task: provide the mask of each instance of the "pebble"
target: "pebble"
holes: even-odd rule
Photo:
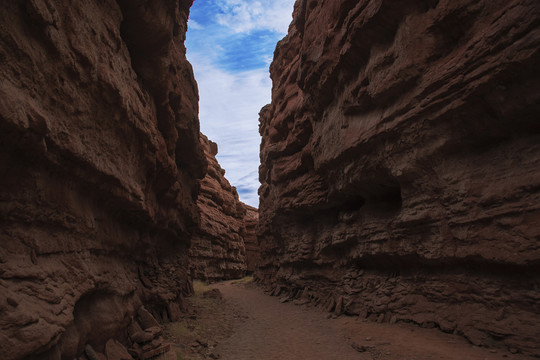
[[[356,342],[353,342],[351,345],[353,349],[354,349],[359,352],[363,352],[367,351],[367,348],[365,346],[357,344]]]

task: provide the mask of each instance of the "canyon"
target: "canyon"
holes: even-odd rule
[[[260,262],[260,247],[258,241],[256,232],[256,228],[258,223],[258,209],[248,205],[245,205],[246,211],[244,218],[245,233],[244,238],[244,244],[246,252],[246,267],[247,273],[251,274],[255,272]]]
[[[146,342],[144,353],[148,356],[160,351],[159,322],[178,319],[184,310],[184,297],[192,293],[188,252],[192,237],[200,222],[196,201],[200,181],[206,174],[207,161],[199,139],[198,92],[191,65],[186,61],[184,44],[187,20],[192,1],[86,1],[73,3],[68,1],[30,0],[3,2],[0,14],[0,170],[0,350],[3,359],[65,359],[115,353],[126,357],[126,348],[131,344],[135,353],[143,351],[137,344]]]
[[[297,0],[288,34],[277,46],[271,66],[272,100],[260,113],[261,152],[259,209],[243,204],[217,160],[218,146],[200,132],[197,84],[184,45],[191,0],[90,0],[82,2],[29,0],[3,2],[0,18],[0,354],[7,360],[120,360],[154,358],[170,351],[162,324],[196,316],[186,299],[194,294],[193,279],[211,282],[253,274],[257,283],[283,302],[322,307],[333,318],[344,314],[363,321],[414,324],[462,336],[472,344],[540,357],[540,70],[540,8],[535,0],[406,0],[395,2],[384,0]]]
[[[270,69],[273,86],[271,104],[262,109],[260,119],[261,148],[259,225],[258,232],[262,260],[255,277],[274,295],[324,306],[327,311],[385,323],[408,322],[464,336],[474,345],[499,347],[540,356],[540,148],[540,45],[540,8],[536,1],[466,0],[387,1],[377,0],[321,2],[302,0],[297,1],[288,35],[278,43]]]
[[[192,266],[191,272],[192,278],[212,282],[228,279],[237,279],[243,277],[247,270],[247,258],[244,240],[246,233],[246,225],[244,221],[247,212],[246,205],[240,201],[236,189],[232,187],[225,177],[225,172],[215,158],[218,152],[218,145],[201,134],[201,140],[208,163],[208,173],[200,183],[200,194],[197,200],[197,204],[200,211],[201,221],[200,228],[194,235],[189,253]]]

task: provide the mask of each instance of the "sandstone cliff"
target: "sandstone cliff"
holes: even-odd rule
[[[243,203],[239,199],[237,191],[228,181],[225,177],[225,171],[220,166],[215,157],[218,151],[218,146],[201,133],[201,141],[208,163],[208,172],[204,179],[200,181],[200,196],[196,202],[201,214],[201,223],[200,228],[193,238],[190,251],[191,265],[191,273],[194,279],[199,279],[209,281],[240,278],[246,273],[246,250],[244,244],[245,227],[244,222],[244,217],[246,210]]]
[[[260,221],[258,231],[263,260],[257,278],[274,288],[274,294],[300,295],[324,305],[331,311],[348,313],[380,321],[408,321],[464,335],[474,344],[505,347],[540,356],[540,188],[540,27],[540,7],[536,0],[427,0],[423,1],[343,0],[321,2],[298,0],[288,36],[278,44],[270,71],[273,82],[272,103],[261,111]]]
[[[253,273],[257,268],[260,261],[260,250],[256,233],[256,229],[258,221],[258,209],[245,204],[246,212],[244,219],[245,231],[244,240],[246,252],[246,266],[248,272]]]
[[[199,143],[198,92],[183,44],[191,0],[77,1],[28,0],[24,1],[3,1],[0,12],[0,303],[0,351],[2,359],[73,359],[90,347],[105,354],[129,343],[125,329],[149,330],[140,340],[151,339],[158,333],[151,315],[161,320],[178,318],[182,305],[182,297],[192,291],[189,278],[187,252],[191,235],[199,220],[196,204],[198,180],[205,175],[206,163]],[[131,320],[137,314],[138,324]]]

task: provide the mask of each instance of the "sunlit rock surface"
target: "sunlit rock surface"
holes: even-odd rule
[[[188,14],[192,1],[126,1],[66,1],[3,1],[0,13],[0,349],[2,359],[73,359],[89,352],[125,354],[125,347],[136,346],[126,336],[126,327],[149,328],[137,314],[143,304],[152,318],[162,321],[178,319],[182,308],[182,297],[191,292],[187,253],[192,232],[198,227],[199,218],[196,203],[198,180],[205,175],[206,161],[199,142],[198,94],[191,67],[185,57],[184,41]]]
[[[540,356],[540,162],[540,38],[538,1],[530,0],[428,0],[424,1],[342,0],[319,2],[298,0],[288,36],[278,44],[270,71],[273,82],[272,103],[261,111],[260,221],[258,230],[262,261],[257,276],[277,294],[304,295],[331,310],[386,322],[407,321],[463,335],[476,345],[505,347]]]
[[[246,212],[245,205],[240,201],[235,187],[231,186],[225,176],[225,170],[221,168],[216,158],[218,151],[217,144],[208,139],[205,135],[201,134],[201,141],[208,163],[208,171],[206,177],[200,181],[200,195],[197,202],[201,215],[201,223],[199,231],[195,234],[190,251],[191,265],[191,273],[194,279],[213,281],[240,278],[246,273],[246,252],[244,244],[245,227],[244,218]]]

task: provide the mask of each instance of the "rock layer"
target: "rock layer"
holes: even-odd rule
[[[258,209],[248,205],[244,204],[246,209],[246,213],[244,219],[244,224],[246,229],[244,238],[244,242],[246,251],[246,265],[248,273],[253,273],[258,267],[260,260],[260,249],[258,241],[256,232],[256,228],[258,223]]]
[[[192,1],[69,1],[30,0],[3,2],[0,14],[0,240],[0,349],[3,359],[72,359],[81,355],[86,348],[102,353],[123,351],[119,343],[130,346],[125,330],[142,304],[159,320],[177,319],[180,315],[183,295],[191,292],[187,253],[191,236],[199,221],[196,199],[199,179],[205,175],[206,162],[199,143],[198,94],[191,67],[185,57],[184,41],[188,14]]]
[[[213,281],[240,278],[246,273],[246,250],[244,244],[245,229],[244,218],[246,212],[245,205],[240,201],[236,188],[231,185],[225,177],[225,172],[217,161],[218,146],[201,133],[201,141],[208,163],[208,172],[204,179],[200,181],[200,196],[196,202],[201,214],[201,223],[200,228],[193,238],[190,254],[191,262],[191,273],[194,279]]]
[[[277,294],[285,293],[325,305],[329,311],[357,315],[380,321],[409,321],[466,336],[473,344],[505,347],[540,356],[540,169],[540,79],[538,65],[540,61],[540,8],[535,0],[446,0],[432,1],[340,0],[324,2],[298,0],[288,35],[278,44],[270,71],[273,82],[272,103],[261,111],[260,221],[258,230],[262,259],[257,277]]]

